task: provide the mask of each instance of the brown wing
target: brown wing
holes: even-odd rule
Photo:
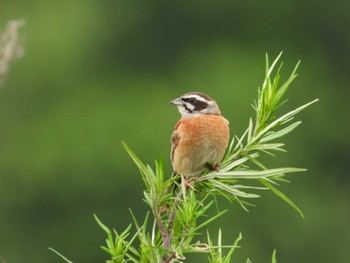
[[[178,145],[180,138],[179,134],[178,134],[177,130],[181,123],[181,119],[176,125],[173,133],[171,137],[171,153],[170,157],[173,165],[174,153]]]

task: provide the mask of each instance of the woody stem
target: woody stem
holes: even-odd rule
[[[164,231],[163,244],[163,248],[166,250],[170,249],[169,248],[172,236],[172,231],[173,225],[176,215],[176,208],[178,207],[179,203],[179,199],[182,195],[184,193],[180,189],[177,195],[177,199],[174,202],[172,208],[169,218],[168,222],[167,231]],[[169,259],[170,258],[164,258],[162,262],[170,262]],[[171,253],[173,254],[169,257],[173,258],[174,257],[174,253]]]

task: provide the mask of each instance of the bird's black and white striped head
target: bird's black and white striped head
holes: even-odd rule
[[[183,117],[193,117],[199,115],[211,114],[215,115],[219,115],[221,114],[217,104],[214,100],[207,95],[199,92],[191,92],[171,101],[169,102],[172,104],[177,106],[180,113]]]

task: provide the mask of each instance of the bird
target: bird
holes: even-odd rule
[[[173,169],[173,175],[180,175],[186,179],[199,174],[209,168],[211,170],[218,170],[219,165],[222,160],[228,145],[230,136],[229,125],[229,121],[222,116],[216,101],[206,94],[199,92],[189,92],[169,102],[176,106],[181,114],[181,118],[176,124],[171,137],[171,152],[170,156]]]

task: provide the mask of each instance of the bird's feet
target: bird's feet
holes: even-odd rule
[[[190,177],[189,179],[185,179],[184,182],[186,189],[192,189],[193,191],[197,191],[191,183],[191,182],[195,182],[194,183],[198,181],[198,178],[196,177]]]

